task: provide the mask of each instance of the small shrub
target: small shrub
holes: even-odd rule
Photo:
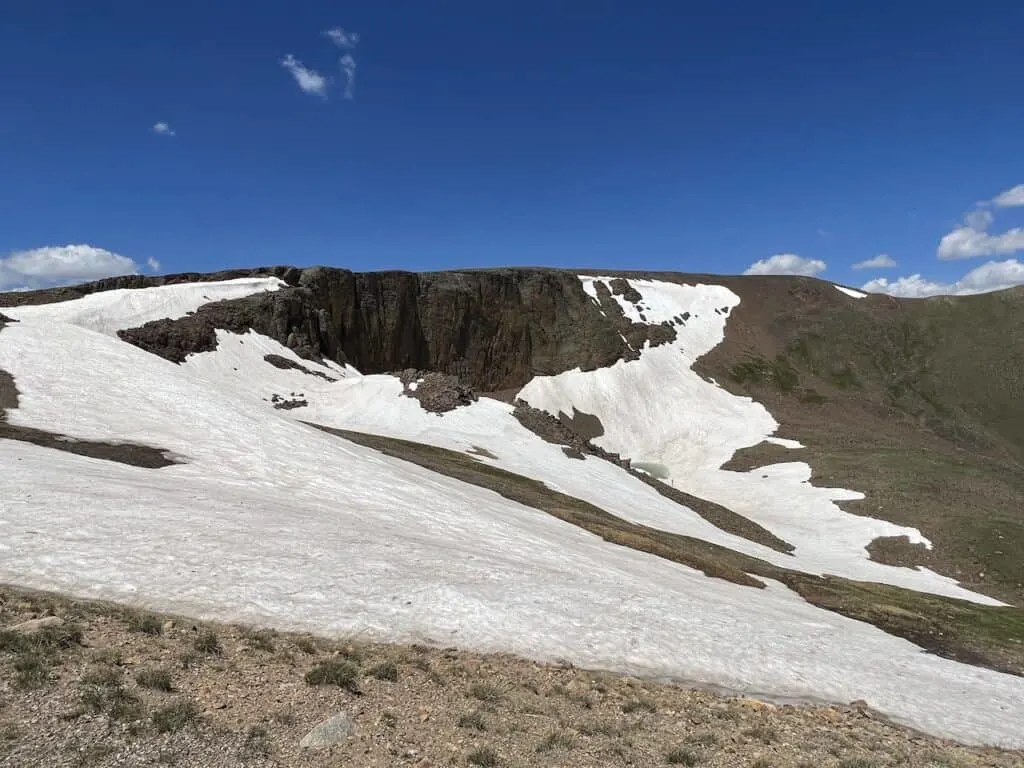
[[[666,754],[665,762],[673,765],[696,766],[699,762],[699,756],[693,751],[685,749],[674,749]]]
[[[276,633],[271,630],[257,630],[246,633],[245,639],[249,646],[256,650],[268,652],[273,652],[276,647],[275,641],[276,637]]]
[[[83,637],[83,630],[79,625],[67,621],[64,625],[53,627],[46,627],[36,633],[27,635],[26,639],[36,648],[45,652],[54,652],[82,645]]]
[[[487,730],[487,725],[482,713],[478,711],[474,711],[465,714],[460,717],[457,723],[458,727],[476,730],[482,732]]]
[[[475,750],[467,755],[467,761],[470,765],[479,766],[482,768],[493,768],[499,765],[499,756],[491,747],[483,747]]]
[[[89,685],[102,686],[117,686],[121,684],[123,676],[122,670],[118,667],[104,664],[98,664],[92,666],[86,670],[81,679],[82,683]]]
[[[319,650],[317,643],[313,638],[304,636],[294,639],[293,644],[301,651],[309,655],[315,655]]]
[[[854,757],[850,758],[845,758],[839,761],[839,768],[878,768],[879,764],[876,760],[864,757]]]
[[[656,712],[656,706],[651,700],[644,698],[637,698],[628,701],[622,705],[622,712],[628,714],[639,712],[643,712],[652,713]]]
[[[702,747],[713,747],[718,745],[720,741],[718,735],[710,731],[696,734],[688,738],[687,741],[692,744]]]
[[[158,733],[166,733],[178,731],[197,720],[200,713],[194,703],[186,699],[182,699],[171,703],[155,711],[152,715],[152,721]]]
[[[106,698],[102,689],[95,687],[91,687],[84,690],[80,696],[80,706],[82,711],[75,714],[88,713],[98,714],[104,710]]]
[[[491,683],[475,683],[469,688],[469,693],[472,697],[482,701],[492,702],[499,701],[504,698],[504,693],[499,687]]]
[[[768,758],[764,757],[759,757],[751,763],[750,768],[771,768],[771,762]]]
[[[767,744],[769,744],[778,739],[778,732],[774,727],[766,725],[757,725],[743,731],[743,735],[759,740]]]
[[[379,680],[393,682],[397,682],[399,675],[397,665],[391,661],[387,661],[374,666],[370,671],[370,675]]]
[[[15,674],[15,686],[24,689],[39,688],[51,680],[51,667],[48,658],[43,654],[37,651],[22,652],[16,657],[13,663]]]
[[[159,617],[153,614],[145,612],[136,612],[128,615],[127,620],[127,626],[130,631],[151,636],[160,636],[163,632],[163,623]]]
[[[305,674],[305,681],[310,685],[335,685],[358,694],[358,686],[359,670],[357,665],[349,660],[333,659],[317,665]]]
[[[214,630],[207,628],[201,631],[194,641],[193,646],[198,652],[209,655],[220,655],[223,650],[218,636]]]
[[[112,721],[133,722],[142,720],[145,716],[146,711],[144,703],[138,696],[119,686],[109,690],[106,695],[108,716]]]
[[[173,678],[171,672],[164,668],[144,668],[139,670],[135,677],[137,683],[141,687],[164,692],[173,692]]]
[[[396,728],[398,721],[398,717],[393,711],[387,710],[382,713],[379,719],[380,726],[381,725],[388,728]]]
[[[181,654],[180,658],[181,664],[183,669],[188,670],[194,667],[198,667],[202,663],[203,655],[193,650],[188,650]]]
[[[251,726],[247,732],[245,741],[242,746],[239,752],[240,759],[244,762],[269,757],[273,751],[273,746],[267,729],[263,726]]]
[[[560,749],[570,750],[575,742],[572,734],[566,731],[555,730],[548,733],[537,747],[537,752],[545,752]]]
[[[281,725],[292,726],[297,723],[297,717],[291,708],[286,708],[276,712],[273,716],[273,720]]]

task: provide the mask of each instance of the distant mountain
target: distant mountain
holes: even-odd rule
[[[2,473],[2,530],[10,532],[0,579],[289,628],[348,631],[513,652],[624,671],[688,679],[778,696],[858,700],[936,735],[1014,746],[1024,701],[1024,610],[1024,535],[1024,290],[917,301],[869,295],[810,278],[571,272],[541,268],[412,273],[274,267],[221,273],[117,278],[71,288],[0,295],[0,461],[18,471]],[[952,685],[962,698],[955,712],[943,700]]]

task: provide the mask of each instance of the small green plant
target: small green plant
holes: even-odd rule
[[[472,684],[469,690],[469,694],[480,701],[493,702],[499,701],[504,698],[504,693],[501,688],[491,683],[481,682]]]
[[[467,756],[467,761],[470,765],[479,766],[482,768],[493,768],[499,765],[500,762],[499,757],[495,750],[489,747],[482,747],[470,752]]]
[[[153,690],[165,692],[173,692],[173,677],[170,671],[165,668],[157,668],[147,667],[138,671],[135,678],[139,686]]]
[[[106,693],[107,713],[110,720],[124,722],[136,722],[141,720],[145,717],[146,709],[144,704],[138,696],[122,687],[110,688]]]
[[[487,724],[483,714],[479,711],[472,711],[461,716],[456,724],[461,728],[471,729],[483,732],[487,730]]]
[[[698,765],[699,761],[699,755],[691,750],[679,748],[671,751],[667,753],[665,759],[666,763],[673,765],[694,766]]]
[[[343,659],[332,659],[315,666],[305,674],[305,682],[310,685],[335,685],[354,693],[358,693],[359,668],[354,662]]]
[[[158,733],[165,733],[176,732],[197,720],[200,713],[195,704],[187,699],[182,699],[173,702],[153,712],[151,720]]]
[[[379,664],[370,669],[370,675],[379,680],[393,682],[397,682],[399,675],[397,665],[391,661],[387,661]]]
[[[536,749],[537,752],[545,752],[562,749],[567,750],[571,749],[574,744],[574,738],[570,732],[559,730],[553,730],[548,733],[538,745]]]
[[[215,631],[209,628],[200,631],[193,644],[193,646],[198,652],[209,655],[220,655],[223,651],[219,638]]]
[[[643,698],[635,698],[625,702],[622,706],[623,713],[629,714],[641,712],[653,713],[657,711],[656,705],[649,699]]]
[[[146,612],[133,612],[128,615],[127,620],[127,626],[130,631],[151,636],[160,636],[163,632],[163,623],[159,617],[154,614]]]

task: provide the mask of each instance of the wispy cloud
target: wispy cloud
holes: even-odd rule
[[[876,268],[893,268],[898,266],[898,263],[887,254],[882,253],[875,257],[854,264],[852,268],[858,270]]]
[[[794,254],[778,254],[766,259],[757,261],[744,271],[744,275],[792,275],[813,276],[824,272],[828,266],[821,260],[804,258]]]
[[[1017,207],[1024,206],[1024,184],[1019,184],[997,195],[991,202],[998,207]]]
[[[356,71],[356,60],[349,54],[345,54],[340,60],[340,67],[346,82],[345,81],[344,97],[351,100],[354,96],[354,91]]]
[[[326,30],[323,34],[331,40],[336,45],[341,48],[348,50],[352,49],[358,44],[360,37],[358,33],[346,31],[343,27],[337,27]]]
[[[150,271],[155,272],[159,271],[161,267],[160,262],[156,259],[152,257],[148,257],[146,263]]]
[[[160,121],[156,123],[152,126],[152,130],[155,134],[171,137],[175,136],[176,132],[170,127],[168,123]]]
[[[1024,206],[1024,185],[1016,185],[991,199],[977,203],[974,208],[965,215],[964,223],[942,237],[937,248],[937,257],[942,260],[954,260],[979,257],[1004,256],[1012,255],[1024,250],[1024,228],[1014,228],[999,234],[992,234],[988,231],[996,219],[992,208],[1003,208]]]
[[[280,62],[281,66],[291,74],[302,91],[309,94],[326,97],[328,83],[328,79],[315,70],[306,67],[291,54],[287,54]]]
[[[71,284],[115,276],[140,273],[140,269],[132,259],[101,248],[83,244],[62,246],[52,246],[14,252],[4,258],[0,258],[0,290],[45,288],[63,284]]]
[[[972,270],[955,282],[947,283],[926,279],[919,273],[889,281],[885,278],[877,278],[867,282],[861,288],[867,292],[882,293],[901,297],[918,298],[939,295],[964,295],[984,293],[1000,290],[1024,284],[1024,263],[1014,259],[1003,261],[991,261]]]

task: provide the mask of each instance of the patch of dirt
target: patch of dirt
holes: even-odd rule
[[[956,765],[964,768],[1021,766],[1024,752],[964,747],[891,724],[858,701],[843,705],[775,703],[495,654],[478,654],[451,648],[363,643],[356,638],[325,638],[231,625],[203,624],[187,618],[9,588],[0,589],[0,765],[68,768],[148,765],[394,768],[399,765],[432,768],[479,765],[577,768],[677,764],[709,767],[832,768]],[[322,751],[301,750],[298,743],[314,726],[341,712],[352,718],[355,734]],[[56,633],[26,643],[7,627],[45,614],[62,617],[67,623]],[[351,670],[351,686],[317,685],[306,682],[310,671],[335,668]],[[65,639],[48,647],[44,639]]]
[[[492,459],[497,459],[498,457],[487,449],[475,445],[465,452],[471,455]]]
[[[305,374],[323,379],[331,383],[338,380],[319,371],[312,370],[304,366],[299,363],[276,354],[271,354],[264,355],[264,360],[279,369],[286,370],[297,370]]]

